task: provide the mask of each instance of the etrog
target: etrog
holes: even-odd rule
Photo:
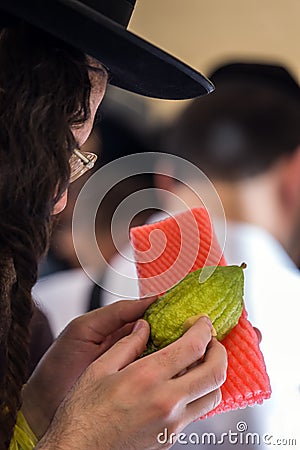
[[[206,267],[195,271],[189,274],[181,281],[169,290],[149,307],[144,315],[144,319],[148,321],[150,325],[151,331],[145,354],[151,353],[164,347],[179,338],[183,334],[186,329],[184,325],[187,319],[198,314],[203,313],[207,314],[210,318],[216,331],[217,339],[222,340],[238,322],[240,316],[243,308],[244,280],[243,269],[245,265],[239,266],[228,266]],[[205,271],[212,273],[208,278],[205,275]],[[200,280],[204,278],[204,283]]]

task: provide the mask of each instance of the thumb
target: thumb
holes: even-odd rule
[[[150,329],[149,324],[144,320],[140,318],[135,324],[131,333],[118,341],[95,362],[96,366],[98,361],[102,368],[105,367],[105,373],[110,374],[120,370],[128,365],[137,359],[145,349],[149,337]]]

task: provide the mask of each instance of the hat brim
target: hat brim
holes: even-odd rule
[[[111,74],[110,83],[116,86],[138,94],[155,98],[179,100],[192,98],[207,94],[215,89],[213,84],[203,75],[174,57],[135,35],[93,9],[75,0],[45,0],[41,1],[29,0],[0,0],[0,9],[44,30],[96,58],[110,70]]]

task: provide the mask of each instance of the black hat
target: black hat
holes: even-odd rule
[[[299,99],[300,97],[300,88],[299,84],[285,66],[268,63],[263,63],[255,61],[232,61],[228,63],[217,67],[209,75],[210,78],[217,87],[224,82],[230,82],[235,84],[240,82],[255,83],[262,85],[267,85],[276,89],[290,94]]]
[[[211,82],[201,74],[172,56],[130,32],[126,29],[133,11],[136,0],[0,0],[0,25],[4,26],[16,18],[20,19],[42,29],[94,57],[110,70],[111,76],[110,83],[121,88],[146,96],[165,99],[188,99],[206,94],[214,90]]]

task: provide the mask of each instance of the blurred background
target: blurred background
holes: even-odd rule
[[[300,81],[300,61],[299,28],[300,4],[299,0],[225,0],[213,0],[209,1],[197,0],[138,0],[129,27],[131,31],[166,50],[194,67],[204,74],[209,73],[213,67],[231,59],[253,59],[284,64],[291,70],[296,78]],[[168,120],[187,102],[154,100],[148,100],[154,117]]]

